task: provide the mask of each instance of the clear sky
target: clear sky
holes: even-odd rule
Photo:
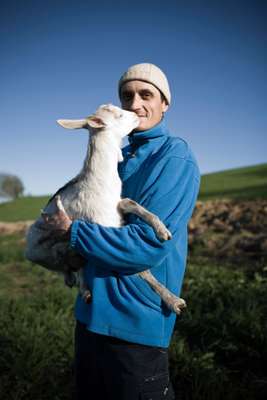
[[[128,66],[142,62],[151,62],[161,67],[168,77],[172,93],[172,104],[166,115],[166,121],[173,135],[183,137],[191,146],[197,158],[202,173],[267,162],[267,1],[189,0],[106,1],[30,0],[22,1],[2,0],[0,15],[0,119],[0,172],[15,174],[22,179],[27,193],[35,195],[52,193],[80,170],[85,155],[88,137],[86,131],[67,131],[55,124],[57,118],[81,118],[90,114],[101,104],[110,102],[119,106],[117,92],[117,81]]]

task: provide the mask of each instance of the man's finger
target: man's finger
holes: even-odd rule
[[[41,230],[48,231],[46,230],[51,230],[51,227],[44,221],[37,221],[35,224],[36,227]]]
[[[49,219],[49,215],[47,213],[43,212],[41,213],[41,217],[45,223],[47,223]]]

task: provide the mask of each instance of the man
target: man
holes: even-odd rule
[[[157,294],[135,273],[150,268],[154,276],[174,293],[179,295],[184,275],[187,251],[187,223],[191,216],[199,190],[200,175],[196,161],[187,143],[182,139],[170,136],[163,117],[171,102],[171,96],[167,78],[159,68],[152,64],[138,64],[131,67],[122,75],[118,86],[122,108],[136,113],[140,119],[140,124],[129,136],[129,145],[123,149],[124,161],[118,166],[123,185],[122,197],[128,197],[136,201],[158,216],[172,233],[173,237],[170,241],[162,243],[157,239],[152,228],[134,215],[130,215],[126,225],[120,228],[104,227],[100,225],[77,220],[72,223],[66,216],[62,218],[62,226],[69,230],[71,247],[87,260],[85,271],[88,286],[92,293],[92,302],[86,305],[78,295],[75,310],[77,322],[75,337],[75,358],[77,399],[133,400],[142,399],[175,399],[169,379],[168,362],[168,348],[175,322],[175,314],[166,308]]]

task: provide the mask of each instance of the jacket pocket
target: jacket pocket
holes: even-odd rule
[[[140,397],[141,400],[174,400],[174,394],[172,389],[172,385],[170,383],[169,376],[168,372],[163,374],[157,375],[149,377],[144,379],[141,390]]]

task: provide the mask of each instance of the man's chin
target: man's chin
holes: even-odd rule
[[[149,129],[149,127],[147,127],[147,124],[143,124],[141,123],[138,127],[133,130],[132,133],[137,132],[139,132],[144,131]]]

